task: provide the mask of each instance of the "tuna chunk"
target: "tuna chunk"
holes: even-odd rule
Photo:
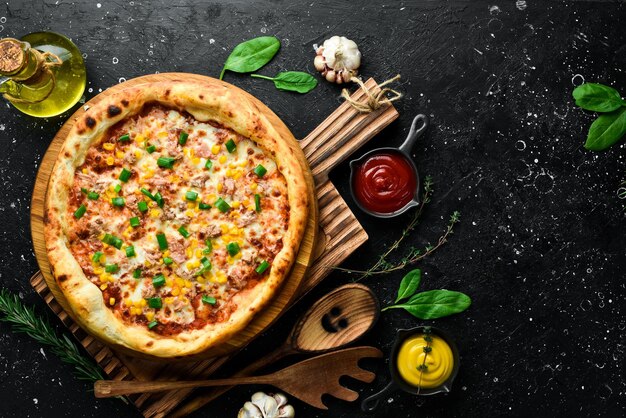
[[[250,211],[246,211],[241,214],[237,221],[237,226],[241,228],[249,225],[255,221],[256,219],[256,215],[254,212]]]

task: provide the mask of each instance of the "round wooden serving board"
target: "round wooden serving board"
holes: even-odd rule
[[[202,353],[200,357],[205,358],[224,355],[243,347],[274,322],[295,296],[298,288],[314,259],[314,245],[318,229],[318,205],[315,195],[315,188],[309,165],[297,141],[284,123],[264,104],[248,93],[236,87],[229,85],[240,91],[256,104],[260,110],[268,119],[283,138],[287,139],[297,155],[305,173],[310,203],[309,219],[296,261],[288,278],[268,306],[256,315],[246,328],[224,343]],[[36,259],[47,284],[55,298],[70,316],[74,316],[57,285],[51,271],[46,251],[43,230],[44,203],[50,175],[60,149],[74,122],[85,113],[84,105],[72,115],[55,136],[42,160],[36,179],[31,202],[31,230]],[[85,106],[92,106],[104,98],[127,88],[149,83],[180,80],[189,81],[197,80],[200,84],[208,80],[217,81],[209,77],[185,73],[164,73],[139,77],[114,86],[99,94],[87,102]],[[127,354],[138,354],[127,350],[121,350]],[[193,361],[200,356],[192,356]]]

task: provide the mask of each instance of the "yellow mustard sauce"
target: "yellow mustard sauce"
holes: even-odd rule
[[[454,364],[453,352],[448,344],[440,337],[433,334],[429,334],[432,340],[429,344],[425,339],[426,334],[420,334],[406,339],[400,349],[396,360],[398,370],[401,376],[408,384],[425,389],[429,389],[439,387],[448,379],[452,372]],[[429,345],[431,350],[427,353],[423,350]]]

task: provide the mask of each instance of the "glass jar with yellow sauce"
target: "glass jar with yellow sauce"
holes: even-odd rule
[[[361,405],[362,409],[367,412],[372,411],[378,406],[379,400],[400,389],[411,394],[423,396],[449,392],[453,381],[457,374],[460,363],[458,350],[455,343],[449,335],[438,328],[422,326],[406,330],[398,330],[395,342],[391,352],[390,364],[391,382],[382,390],[364,400]]]

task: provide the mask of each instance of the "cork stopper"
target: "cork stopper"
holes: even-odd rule
[[[8,75],[16,72],[21,69],[24,64],[26,57],[25,51],[22,48],[22,44],[19,40],[12,38],[5,38],[0,40],[0,73]]]

